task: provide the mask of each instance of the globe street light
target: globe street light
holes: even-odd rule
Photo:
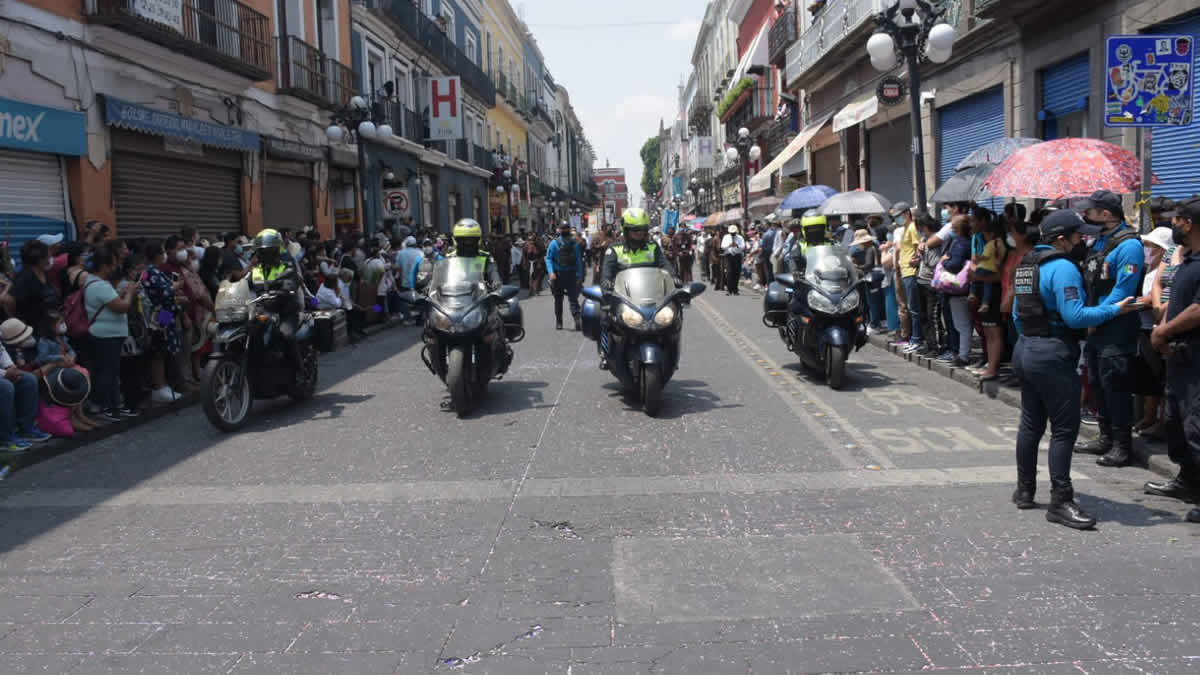
[[[761,156],[761,148],[754,143],[747,128],[743,127],[738,130],[735,145],[730,147],[726,150],[726,157],[729,162],[736,162],[740,160],[741,196],[743,219],[748,218],[748,176],[749,162],[758,161]]]
[[[895,67],[900,57],[904,58],[909,77],[910,119],[914,142],[913,155],[913,167],[914,183],[917,189],[917,206],[922,215],[927,209],[927,194],[925,182],[923,136],[921,127],[919,62],[924,58],[934,63],[944,63],[950,59],[956,34],[952,25],[941,21],[946,8],[933,6],[926,0],[896,0],[875,18],[879,30],[869,38],[866,47],[871,63],[877,70],[886,71]]]
[[[368,200],[366,193],[368,184],[375,186],[375,179],[368,177],[368,168],[365,140],[390,137],[393,132],[392,127],[383,120],[377,125],[369,98],[361,95],[354,95],[348,102],[333,114],[330,124],[325,131],[329,142],[336,144],[348,139],[347,134],[352,134],[357,149],[359,181],[364,202]],[[388,80],[376,91],[370,94],[370,100],[388,101],[393,96],[395,89],[394,83]],[[387,180],[395,179],[389,169],[388,174],[378,176]],[[368,228],[370,223],[364,223]]]

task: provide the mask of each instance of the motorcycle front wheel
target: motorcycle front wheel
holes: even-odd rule
[[[826,361],[825,366],[827,382],[831,389],[839,390],[844,386],[847,355],[847,351],[843,348],[830,345],[827,349]]]
[[[248,378],[242,367],[240,355],[232,355],[220,359],[210,366],[202,388],[203,410],[212,425],[225,432],[237,431],[246,424],[253,401]]]
[[[450,393],[451,403],[452,408],[460,418],[469,413],[471,404],[470,398],[471,388],[471,383],[469,382],[468,359],[465,347],[454,347],[447,353],[447,371],[445,380]]]
[[[642,401],[643,409],[648,416],[655,417],[661,409],[662,397],[662,390],[664,385],[661,367],[657,365],[643,365],[641,376]]]

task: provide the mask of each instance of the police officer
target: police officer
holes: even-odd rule
[[[550,242],[545,259],[554,298],[556,329],[562,330],[563,297],[565,293],[568,300],[576,331],[580,330],[580,317],[579,294],[585,271],[582,252],[583,248],[574,237],[568,221],[563,221],[558,228],[559,237]]]
[[[1075,503],[1070,474],[1072,450],[1079,431],[1081,380],[1076,371],[1082,330],[1133,312],[1131,295],[1116,303],[1087,307],[1087,291],[1077,263],[1085,259],[1089,251],[1082,239],[1084,232],[1099,232],[1098,228],[1088,226],[1076,211],[1062,210],[1050,214],[1040,223],[1040,244],[1022,258],[1015,271],[1013,317],[1020,336],[1014,350],[1013,367],[1021,382],[1021,416],[1016,449],[1019,482],[1012,498],[1019,510],[1035,507],[1037,449],[1049,421],[1052,428],[1048,462],[1051,482],[1051,501],[1045,519],[1076,529],[1091,529],[1096,522]]]
[[[1163,322],[1154,329],[1151,339],[1153,347],[1167,355],[1166,410],[1166,433],[1169,457],[1181,466],[1177,477],[1167,482],[1147,482],[1144,492],[1193,502],[1200,498],[1200,197],[1195,197],[1178,205],[1169,215],[1173,217],[1173,238],[1176,244],[1187,246],[1190,253],[1177,270],[1171,285],[1171,296]],[[1200,508],[1194,508],[1185,516],[1189,522],[1200,523]]]
[[[635,267],[656,267],[666,270],[673,278],[677,275],[661,248],[648,239],[649,217],[645,210],[637,207],[624,210],[622,217],[624,239],[622,243],[609,246],[603,261],[601,287],[605,292],[611,292],[615,285],[615,278],[620,271]],[[606,329],[602,328],[602,336],[598,343],[600,351],[600,369],[607,370],[606,346],[607,342]]]
[[[827,218],[810,210],[802,218],[799,222],[799,232],[794,228],[797,223],[793,222],[793,237],[789,240],[785,254],[785,261],[787,269],[793,273],[803,274],[806,267],[806,256],[810,247],[829,245],[833,243],[829,238]]]
[[[489,291],[497,290],[502,286],[502,282],[497,265],[488,252],[481,249],[482,228],[478,222],[470,218],[465,218],[456,222],[452,230],[455,248],[449,257],[466,258],[475,259],[483,268],[483,280],[487,285]]]
[[[301,278],[285,248],[285,241],[278,231],[269,228],[260,231],[253,240],[254,264],[250,271],[250,284],[256,293],[261,294],[269,290],[284,292],[291,296],[272,304],[271,310],[279,312],[280,320],[279,333],[289,345],[288,351],[298,368],[302,360],[298,346],[295,340],[302,300],[299,294]]]
[[[1140,329],[1139,316],[1123,314],[1096,327],[1087,337],[1085,351],[1088,372],[1097,403],[1100,436],[1096,440],[1078,444],[1076,451],[1103,455],[1096,460],[1098,465],[1114,467],[1146,464],[1146,459],[1135,456],[1132,445],[1133,401],[1131,370],[1136,359]],[[1125,221],[1120,197],[1111,191],[1099,190],[1076,205],[1089,224],[1100,226],[1101,230],[1086,259],[1083,272],[1088,299],[1092,306],[1111,305],[1126,297],[1140,297],[1144,267],[1144,248],[1137,234]]]

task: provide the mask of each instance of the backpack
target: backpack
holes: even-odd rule
[[[99,313],[103,310],[103,305],[89,318],[86,308],[85,295],[87,288],[94,283],[98,283],[100,279],[91,279],[82,288],[70,294],[65,300],[63,313],[69,337],[76,339],[83,339],[88,336],[90,327],[98,317]]]

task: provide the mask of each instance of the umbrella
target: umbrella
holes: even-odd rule
[[[797,209],[801,210],[819,207],[828,199],[838,193],[835,189],[822,185],[810,185],[792,191],[783,201],[779,208],[785,210]]]
[[[947,179],[930,197],[930,201],[941,203],[952,202],[972,202],[987,198],[991,196],[983,187],[984,180],[996,169],[996,164],[983,164],[959,171]]]
[[[721,222],[722,225],[740,222],[744,217],[742,208],[739,207],[731,209],[724,212]]]
[[[831,197],[822,204],[819,210],[822,215],[881,214],[885,213],[891,208],[891,202],[880,194],[873,192],[859,189],[852,191],[839,193]]]
[[[705,222],[705,226],[712,226],[719,225],[723,217],[723,211],[718,211],[711,214],[707,217]]]
[[[1023,198],[1056,199],[1089,195],[1095,191],[1103,189],[1120,194],[1138,191],[1141,181],[1141,163],[1132,153],[1114,144],[1091,138],[1066,138],[1045,142],[1019,150],[998,166],[984,182],[984,187],[993,195]]]
[[[985,164],[998,165],[1020,149],[1043,142],[1040,138],[1004,138],[982,146],[972,152],[955,166],[955,172]]]

